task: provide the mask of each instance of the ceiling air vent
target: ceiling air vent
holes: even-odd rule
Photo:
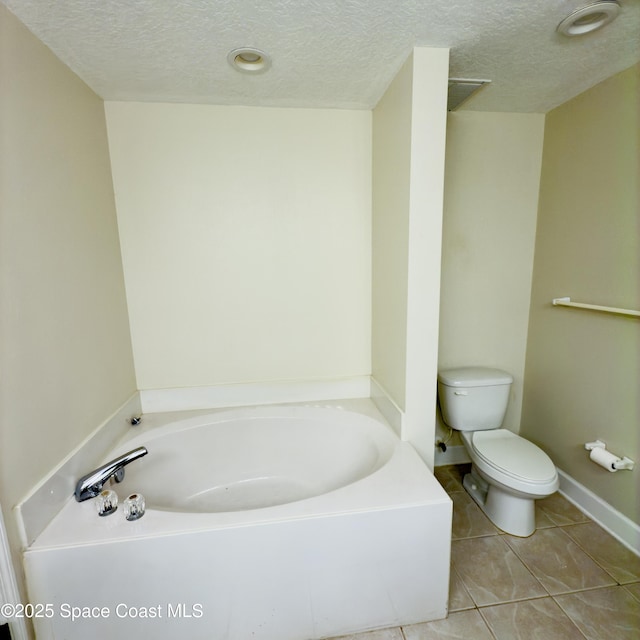
[[[477,91],[487,84],[491,82],[490,80],[474,79],[450,78],[448,82],[448,99],[447,110],[452,111],[458,108],[465,102]]]

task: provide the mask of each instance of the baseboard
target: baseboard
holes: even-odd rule
[[[560,483],[559,492],[568,500],[617,539],[634,553],[640,556],[640,526],[623,514],[615,509],[608,503],[564,472],[558,468]]]
[[[447,447],[446,451],[443,452],[439,447],[435,447],[434,465],[435,467],[458,464],[470,463],[471,461],[464,445],[454,445]]]
[[[15,516],[23,548],[28,547],[43,530],[73,494],[77,480],[92,469],[126,432],[131,426],[129,421],[132,416],[141,414],[140,395],[136,393],[100,425],[57,466],[34,487],[14,508]]]
[[[252,383],[224,384],[198,387],[140,390],[142,409],[143,413],[156,413],[173,411],[209,409],[228,407],[319,401],[330,399],[335,400],[369,397],[369,376],[356,376],[342,379],[295,381],[272,381]]]

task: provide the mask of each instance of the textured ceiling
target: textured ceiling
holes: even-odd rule
[[[450,47],[450,77],[489,78],[493,82],[469,100],[463,108],[488,111],[545,112],[640,60],[640,0],[620,0],[622,10],[616,21],[597,32],[571,39],[556,34],[555,27],[565,16],[593,0],[70,0],[0,0],[43,42],[104,99],[248,105],[371,109],[378,100],[414,46]],[[259,75],[242,74],[232,69],[225,58],[231,49],[250,45],[267,51],[273,59],[271,70]]]

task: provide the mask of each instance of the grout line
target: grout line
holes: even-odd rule
[[[481,618],[489,632],[494,640],[497,640],[497,637],[493,631],[493,630],[488,621],[485,617],[480,609],[478,607],[478,612]]]
[[[552,598],[551,594],[547,593],[546,594],[524,598],[510,600],[506,600],[488,604],[480,605],[476,605],[476,609],[480,610],[503,605],[514,604],[526,602],[548,598]]]
[[[588,639],[588,636],[585,635],[574,620],[570,615],[561,605],[553,595],[552,598],[556,605],[560,609],[582,636]],[[561,594],[564,595],[569,595],[567,594]]]

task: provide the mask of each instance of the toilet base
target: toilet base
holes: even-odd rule
[[[520,537],[528,537],[535,532],[535,499],[516,496],[506,491],[499,486],[487,483],[478,473],[474,467],[470,473],[464,476],[463,483],[464,488],[496,527],[509,534]]]

